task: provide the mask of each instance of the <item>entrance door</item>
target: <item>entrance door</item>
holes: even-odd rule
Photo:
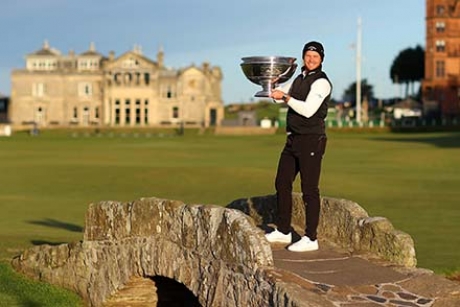
[[[215,109],[210,109],[210,126],[216,126],[217,122],[217,110]]]
[[[38,125],[44,125],[45,121],[45,109],[41,107],[39,107],[36,109],[35,116],[35,123]]]
[[[89,109],[90,108],[86,107],[83,109],[82,116],[82,125],[87,126],[89,125]]]

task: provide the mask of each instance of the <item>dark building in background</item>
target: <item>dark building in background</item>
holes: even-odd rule
[[[9,122],[8,113],[9,97],[3,96],[5,95],[0,94],[0,123],[7,123]]]
[[[425,75],[422,85],[422,93],[424,105],[424,110],[426,115],[435,114],[447,118],[454,118],[460,116],[460,1],[454,0],[426,0],[426,40],[425,63]]]

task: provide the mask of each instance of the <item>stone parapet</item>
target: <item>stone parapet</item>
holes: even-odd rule
[[[322,201],[320,222],[318,228],[318,237],[335,244],[353,253],[362,253],[388,261],[394,264],[409,267],[415,267],[417,263],[413,239],[407,234],[394,228],[390,221],[383,217],[370,217],[364,209],[356,203],[349,200],[324,197]],[[236,200],[226,207],[238,209],[255,219],[256,224],[262,225],[275,223],[276,219],[277,206],[276,201],[276,195],[269,195]],[[305,224],[305,206],[300,193],[293,193],[292,226],[303,234],[303,228]]]

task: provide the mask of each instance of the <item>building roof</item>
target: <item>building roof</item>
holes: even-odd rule
[[[119,56],[118,59],[120,59],[126,56],[127,55],[133,55],[143,60],[148,63],[155,65],[157,65],[157,63],[151,59],[147,57],[142,54],[135,51],[127,51]]]
[[[103,55],[96,51],[95,45],[92,41],[89,48],[90,49],[80,54],[80,56],[93,56],[104,57]]]
[[[28,55],[46,56],[59,56],[60,54],[60,53],[57,49],[51,48],[50,47],[48,41],[45,40],[43,44],[42,48]]]
[[[393,108],[408,109],[422,109],[422,104],[412,98],[408,98],[406,99],[401,101],[397,103],[393,106]]]

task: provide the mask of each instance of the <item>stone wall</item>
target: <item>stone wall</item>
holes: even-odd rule
[[[417,263],[413,239],[406,233],[395,229],[389,220],[383,217],[369,217],[368,213],[356,203],[349,200],[324,197],[322,201],[320,222],[318,228],[318,238],[335,244],[353,253],[360,253],[379,258],[395,264],[407,267],[415,267]],[[276,194],[236,200],[226,207],[239,209],[253,218],[258,225],[274,223],[277,209],[276,200]],[[302,233],[305,222],[305,207],[300,193],[293,193],[293,203],[292,224],[295,229]]]

